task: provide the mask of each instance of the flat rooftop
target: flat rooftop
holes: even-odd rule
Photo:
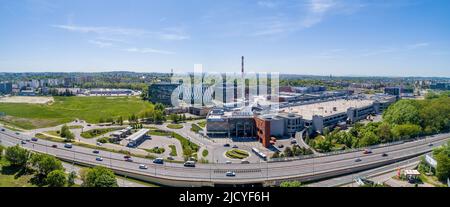
[[[284,112],[290,112],[295,113],[302,116],[303,118],[308,120],[312,120],[313,115],[320,115],[324,117],[342,113],[347,112],[347,109],[352,107],[357,108],[361,108],[366,107],[372,105],[374,101],[365,99],[362,100],[358,99],[349,100],[341,99],[336,100],[318,103],[296,106],[284,108]]]
[[[139,139],[146,134],[148,134],[146,133],[150,130],[148,129],[141,129],[135,133],[131,135],[127,138],[126,139],[130,141],[135,141]]]

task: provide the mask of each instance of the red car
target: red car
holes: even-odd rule
[[[373,152],[369,149],[365,149],[363,153],[365,154],[369,154]]]

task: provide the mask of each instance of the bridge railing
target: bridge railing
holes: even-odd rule
[[[416,140],[425,139],[423,138],[416,138],[414,139],[406,140],[402,140],[393,142],[374,145],[366,147],[355,148],[351,149],[341,150],[324,153],[318,154],[303,155],[290,157],[270,158],[269,157],[268,162],[278,162],[289,161],[314,158],[330,156],[355,152],[362,151],[369,148],[373,149],[390,146],[401,144],[405,142],[416,141]]]

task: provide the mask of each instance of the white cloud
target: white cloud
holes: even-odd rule
[[[257,2],[258,6],[269,8],[275,8],[277,5],[278,4],[272,1],[259,1]]]
[[[112,47],[113,45],[114,44],[110,42],[106,42],[97,40],[90,40],[89,43],[93,44],[101,48]]]
[[[186,34],[180,29],[168,28],[161,30],[163,31],[156,32],[139,29],[128,28],[116,27],[101,27],[87,26],[65,25],[52,25],[53,27],[73,32],[86,33],[93,33],[98,35],[121,36],[144,37],[151,37],[158,38],[162,40],[185,40],[191,38]]]
[[[302,26],[307,28],[310,27],[314,26],[316,24],[320,23],[327,14],[332,8],[336,6],[336,2],[333,0],[310,0],[309,5],[308,3],[307,13],[305,18],[302,22]]]
[[[421,42],[423,43],[419,43],[408,45],[407,48],[410,49],[415,49],[420,48],[427,47],[431,44],[427,42]]]
[[[123,50],[128,52],[145,53],[149,53],[164,54],[168,55],[169,54],[175,54],[174,52],[162,50],[159,50],[151,48],[130,48]]]

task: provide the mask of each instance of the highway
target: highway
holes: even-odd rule
[[[203,164],[197,163],[195,167],[186,167],[178,163],[153,164],[151,160],[137,157],[133,157],[133,162],[128,162],[124,160],[123,154],[102,151],[98,154],[94,154],[92,149],[75,146],[69,150],[62,144],[39,139],[37,142],[26,142],[22,147],[35,151],[51,154],[68,162],[74,162],[89,165],[101,165],[113,169],[117,174],[121,172],[138,179],[145,179],[165,185],[178,186],[195,186],[221,184],[249,184],[256,183],[268,185],[276,184],[283,180],[295,179],[303,182],[333,177],[350,173],[360,170],[365,170],[387,164],[417,156],[429,152],[432,148],[446,143],[450,138],[450,134],[442,134],[427,138],[386,147],[374,148],[370,154],[364,154],[360,151],[334,155],[298,160],[279,162],[266,162],[246,164]],[[1,144],[5,146],[20,144],[22,140],[30,139],[29,135],[18,134],[6,129],[0,132]],[[236,171],[236,177],[228,177],[224,174],[228,171]],[[148,169],[139,169],[140,164],[148,165]],[[98,156],[102,157],[104,161],[95,161]],[[388,156],[382,157],[383,153],[387,152]],[[360,158],[362,161],[356,162],[356,158]],[[50,147],[56,143],[57,148]]]

